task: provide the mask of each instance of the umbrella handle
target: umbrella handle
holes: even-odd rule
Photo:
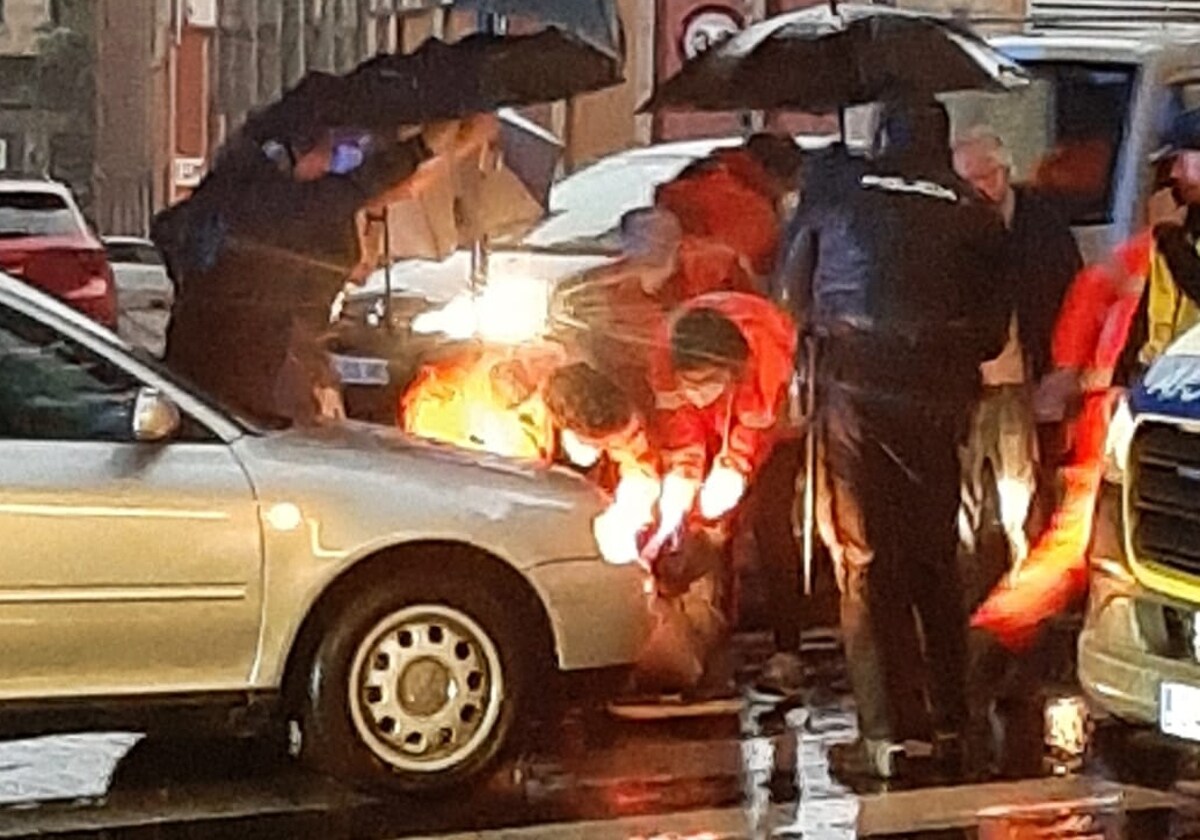
[[[479,164],[481,173],[493,173],[499,171],[502,167],[504,163],[503,156],[503,151],[496,144],[488,143],[481,152]]]
[[[804,592],[807,597],[813,595],[813,578],[815,559],[815,491],[817,467],[816,377],[817,349],[817,340],[811,336],[805,338],[805,365],[806,371],[805,394],[806,398],[805,413],[807,417],[805,436],[805,477],[803,503],[802,551],[804,574]]]

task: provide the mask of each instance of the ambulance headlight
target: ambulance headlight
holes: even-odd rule
[[[1128,462],[1129,453],[1135,428],[1135,423],[1126,394],[1122,394],[1115,402],[1108,426],[1104,449],[1104,479],[1110,483],[1119,484],[1123,481]]]

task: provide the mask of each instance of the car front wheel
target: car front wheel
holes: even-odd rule
[[[301,755],[331,775],[414,792],[440,790],[482,774],[499,757],[524,705],[529,664],[514,625],[495,598],[483,587],[428,578],[404,582],[389,581],[353,600],[330,625],[317,650],[309,676],[305,708],[301,718]]]

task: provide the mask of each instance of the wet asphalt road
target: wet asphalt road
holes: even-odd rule
[[[810,655],[812,689],[802,707],[784,711],[744,706],[734,713],[666,723],[620,721],[600,712],[572,715],[561,727],[546,731],[480,789],[436,800],[376,798],[308,773],[258,742],[147,740],[129,733],[99,733],[0,743],[0,837],[34,836],[136,838],[385,838],[439,835],[506,838],[765,837],[775,834],[819,840],[845,840],[862,835],[918,838],[1121,837],[1132,840],[1200,837],[1200,821],[1193,821],[1191,787],[1176,785],[1180,756],[1151,739],[1105,728],[1084,774],[1074,778],[1037,778],[997,785],[948,785],[933,776],[889,789],[841,776],[830,767],[830,746],[855,738],[854,716],[835,653]],[[979,811],[1013,803],[1035,804],[1072,801],[1076,833],[1012,834],[980,825]]]

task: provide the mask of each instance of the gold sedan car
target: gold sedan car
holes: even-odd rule
[[[609,565],[599,560],[589,525],[603,501],[577,476],[420,444],[388,430],[343,424],[314,433],[262,431],[221,410],[81,316],[13,279],[0,275],[0,541],[5,547],[0,573],[0,727],[8,732],[76,728],[102,720],[145,729],[159,709],[221,709],[218,720],[289,722],[295,749],[319,768],[342,777],[412,790],[452,787],[488,768],[548,692],[546,678],[620,671],[635,661],[650,627],[644,575],[637,567]],[[231,709],[269,714],[228,716]]]

